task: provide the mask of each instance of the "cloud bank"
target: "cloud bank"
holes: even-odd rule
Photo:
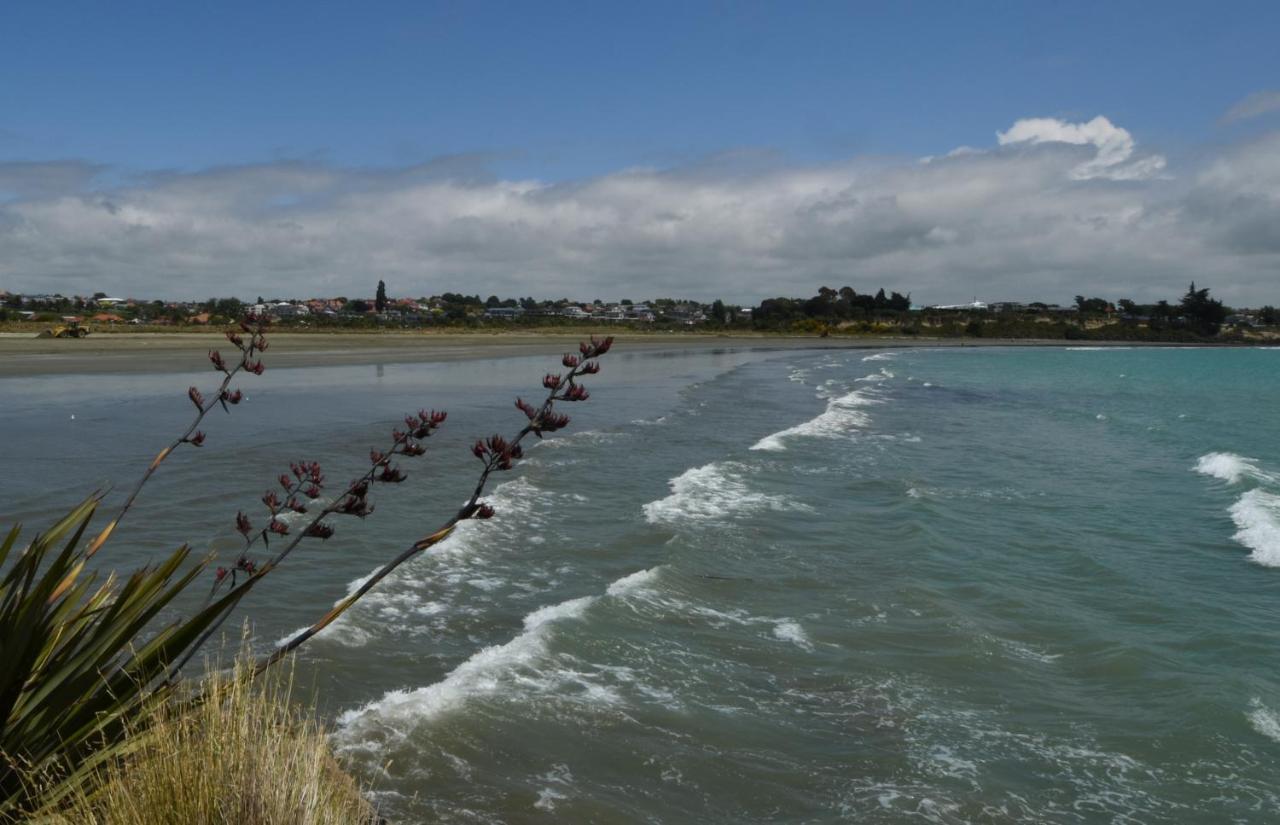
[[[1280,301],[1280,134],[1258,138],[1181,169],[1142,149],[1129,132],[1100,117],[1079,124],[1043,118],[1017,121],[988,146],[921,160],[856,158],[815,166],[732,156],[672,169],[631,169],[569,183],[495,179],[473,159],[447,159],[420,166],[384,169],[341,168],[312,163],[274,163],[121,178],[122,173],[85,163],[0,163],[0,288],[23,292],[114,293],[164,297],[366,295],[383,278],[395,294],[469,293],[591,298],[678,296],[748,302],[775,295],[809,295],[821,284],[908,290],[920,301],[1068,299],[1078,293],[1151,299],[1180,293],[1192,278],[1239,304]]]

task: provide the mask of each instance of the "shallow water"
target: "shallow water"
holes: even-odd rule
[[[506,822],[1042,822],[1274,821],[1280,733],[1280,515],[1279,352],[1259,350],[948,350],[611,355],[569,431],[530,450],[527,461],[493,490],[494,520],[467,524],[432,554],[410,562],[304,650],[299,668],[335,724],[335,737],[395,821]],[[311,621],[384,558],[440,521],[463,499],[475,461],[465,447],[475,436],[519,425],[511,395],[537,385],[545,358],[488,362],[279,370],[245,382],[249,403],[209,427],[209,445],[169,461],[111,551],[110,563],[132,566],[188,539],[198,550],[233,551],[236,508],[256,515],[257,498],[290,459],[320,459],[335,482],[352,474],[402,412],[428,405],[450,409],[449,423],[402,487],[376,491],[377,513],[304,551],[246,606],[262,646]],[[34,524],[106,479],[129,480],[186,416],[184,387],[207,374],[0,380],[6,512]]]

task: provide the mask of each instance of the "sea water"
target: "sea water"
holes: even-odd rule
[[[634,355],[610,353],[569,429],[540,443],[486,495],[498,515],[464,525],[442,545],[406,564],[301,652],[298,675],[333,725],[333,740],[393,822],[1272,822],[1280,805],[1280,351],[1240,349],[960,349],[760,351]],[[263,649],[313,620],[384,560],[442,521],[463,499],[479,465],[466,449],[470,439],[519,426],[513,394],[534,395],[546,358],[484,362],[279,370],[243,382],[248,402],[209,421],[206,447],[184,450],[162,468],[104,557],[123,568],[155,559],[180,542],[227,557],[236,551],[235,511],[261,519],[259,497],[290,459],[320,459],[334,484],[356,474],[402,412],[435,405],[451,416],[425,457],[404,463],[409,481],[374,493],[377,510],[366,522],[339,521],[334,539],[308,543],[243,606]],[[185,387],[210,375],[65,376],[0,381],[6,514],[33,527],[90,490],[114,482],[109,504],[187,416]]]

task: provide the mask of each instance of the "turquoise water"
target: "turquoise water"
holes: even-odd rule
[[[498,517],[467,525],[430,556],[413,560],[305,650],[298,666],[335,725],[334,738],[396,822],[1274,822],[1280,737],[1280,459],[1278,351],[1197,349],[951,349],[612,355],[568,434],[540,445],[490,495]],[[537,382],[545,358],[484,363],[283,370],[253,380],[249,404],[213,427],[203,454],[176,457],[150,492],[111,561],[132,565],[186,538],[200,549],[231,550],[234,510],[249,509],[288,459],[317,458],[342,479],[402,410],[444,405],[452,414],[441,439],[400,489],[378,491],[376,515],[309,549],[246,609],[262,646],[315,618],[353,582],[457,506],[472,470],[468,439],[518,424],[509,396]],[[35,520],[106,478],[127,479],[184,415],[186,377],[166,375],[0,381],[0,417],[7,464],[0,490],[11,512]]]

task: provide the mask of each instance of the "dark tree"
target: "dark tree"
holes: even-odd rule
[[[1209,288],[1197,290],[1193,281],[1181,301],[1180,306],[1183,315],[1196,330],[1206,335],[1215,335],[1220,329],[1223,322],[1228,315],[1228,311],[1221,301],[1209,298]]]
[[[375,300],[375,305],[377,312],[381,313],[386,310],[388,303],[385,283],[381,280],[378,281]]]
[[[725,305],[722,300],[716,299],[713,303],[711,309],[711,316],[714,321],[722,324],[727,322],[727,311]]]

